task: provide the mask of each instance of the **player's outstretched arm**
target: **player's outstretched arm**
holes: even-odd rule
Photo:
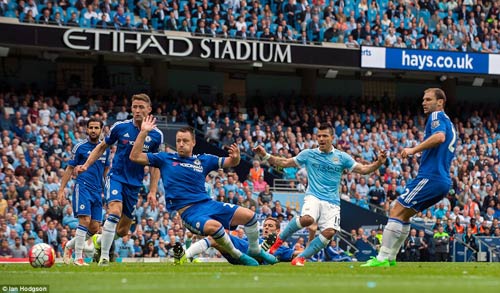
[[[135,141],[129,157],[131,161],[143,165],[148,165],[149,163],[146,153],[143,153],[142,150],[144,145],[145,139],[149,132],[156,127],[156,119],[152,115],[148,115],[143,121],[141,125],[141,130],[137,137]]]
[[[63,202],[62,201],[65,197],[65,190],[66,186],[69,181],[74,170],[74,167],[68,165],[65,170],[61,179],[61,183],[60,186],[58,193],[58,198],[59,202]]]
[[[241,157],[240,156],[240,151],[237,145],[238,144],[233,144],[231,145],[230,145],[228,150],[229,156],[225,158],[223,166],[224,168],[233,167],[237,166],[240,162]]]
[[[412,148],[404,148],[401,153],[401,154],[403,158],[407,158],[407,157],[421,152],[427,149],[433,148],[445,142],[446,138],[445,133],[441,132],[437,132],[429,137],[424,141],[420,144]]]
[[[108,146],[104,140],[103,140],[96,146],[87,159],[87,161],[82,165],[76,167],[74,172],[77,176],[81,173],[86,171],[89,167],[93,165],[98,158],[102,156],[102,155],[108,147]]]
[[[254,148],[253,147],[253,152],[254,152],[262,157],[263,157],[263,161],[268,160],[270,164],[281,167],[296,167],[298,166],[293,158],[286,158],[274,156],[267,153],[264,148],[260,145]]]
[[[157,194],[159,178],[160,178],[160,171],[159,169],[155,167],[151,167],[150,170],[151,175],[150,186],[150,190],[147,197],[148,201],[151,205],[156,206],[157,202],[156,194]]]
[[[363,164],[357,163],[353,170],[353,172],[358,173],[364,175],[371,173],[378,169],[381,165],[385,163],[387,156],[386,152],[382,150],[378,150],[378,159],[370,164]]]

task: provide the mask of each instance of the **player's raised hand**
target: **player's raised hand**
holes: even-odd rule
[[[265,150],[262,145],[258,145],[258,146],[252,149],[253,152],[261,156],[265,156],[267,152]]]
[[[141,126],[141,130],[144,131],[148,132],[152,130],[156,127],[156,119],[153,115],[149,115],[145,117],[145,118],[142,122]]]
[[[414,155],[415,151],[414,153],[414,148],[404,148],[401,153],[402,158],[406,158],[410,156]]]
[[[384,150],[379,148],[377,156],[378,156],[378,161],[380,164],[384,164],[386,162],[387,156],[387,152]]]
[[[232,143],[234,144],[230,145],[228,150],[229,156],[230,157],[234,159],[240,159],[240,150],[237,144],[236,143]]]

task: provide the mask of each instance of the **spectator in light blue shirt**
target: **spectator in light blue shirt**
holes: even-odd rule
[[[124,258],[127,257],[134,257],[134,252],[133,241],[128,237],[130,236],[126,235],[121,238],[117,239],[115,242],[115,248],[116,246],[115,252],[116,256]]]
[[[78,218],[74,217],[73,212],[73,210],[71,206],[69,206],[66,210],[66,212],[63,218],[62,224],[64,225],[62,226],[69,226],[70,229],[76,229],[79,223],[79,222]]]

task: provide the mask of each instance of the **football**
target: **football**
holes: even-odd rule
[[[44,243],[40,243],[33,246],[28,253],[29,261],[32,267],[37,268],[49,268],[53,266],[55,262],[55,252],[53,248],[49,245]]]

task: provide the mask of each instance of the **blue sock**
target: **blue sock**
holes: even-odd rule
[[[330,241],[321,234],[320,234],[314,238],[304,251],[299,254],[298,257],[303,257],[307,259],[314,255],[319,251],[327,246],[329,242]]]
[[[288,224],[285,229],[281,232],[279,236],[282,240],[286,240],[287,239],[297,231],[301,229],[302,227],[300,224],[300,218],[298,217],[294,217]]]

